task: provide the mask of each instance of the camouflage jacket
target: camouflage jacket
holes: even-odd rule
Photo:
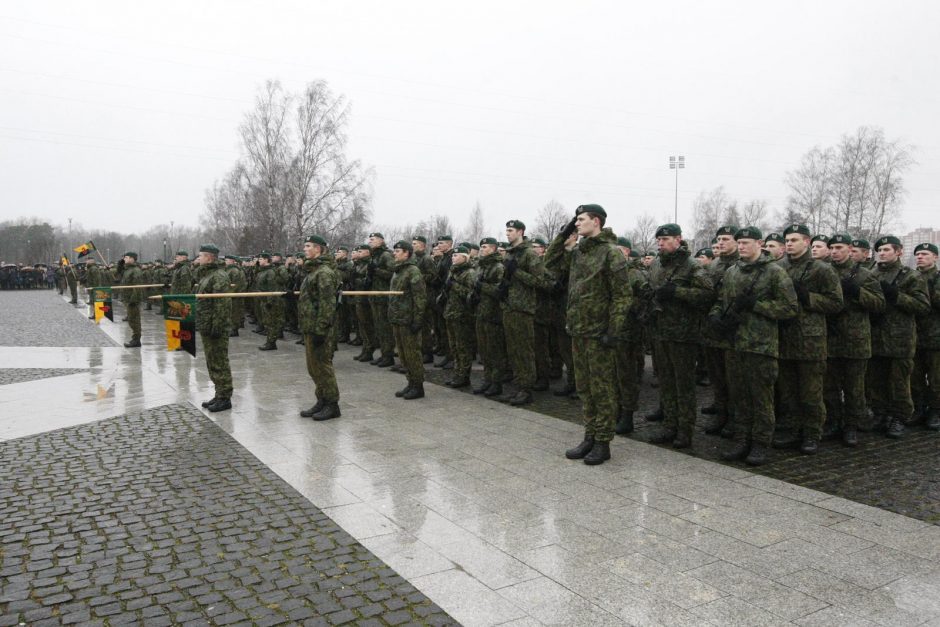
[[[809,250],[795,260],[786,255],[777,263],[788,273],[798,295],[802,285],[809,293],[809,301],[805,305],[801,303],[798,316],[781,323],[779,359],[798,360],[825,360],[827,355],[827,330],[826,315],[837,313],[843,309],[843,296],[840,282],[830,264],[813,259],[811,254]]]
[[[341,285],[344,289],[348,289],[352,286],[355,270],[353,263],[347,258],[337,263],[337,270],[340,277]]]
[[[389,300],[388,317],[390,323],[400,325],[423,324],[425,312],[427,308],[427,289],[416,259],[413,255],[408,260],[393,265],[394,271],[390,285],[391,290],[405,292],[401,295],[391,296]]]
[[[568,270],[568,284],[566,318],[566,331],[573,337],[600,337],[604,335],[622,337],[625,331],[627,320],[633,297],[626,260],[616,245],[616,237],[610,228],[605,228],[596,237],[582,238],[571,251],[564,250],[565,238],[561,233],[553,238],[545,257],[553,264],[562,259]]]
[[[196,299],[196,328],[199,333],[206,336],[227,337],[231,326],[231,298]],[[227,293],[231,291],[229,275],[222,264],[216,263],[198,266],[195,270],[195,276],[198,282],[195,288],[195,294],[202,294]]]
[[[443,288],[449,275],[450,268],[453,262],[453,248],[445,252],[436,262],[432,257],[432,261],[435,265],[431,280],[431,286],[433,290],[440,292]]]
[[[480,302],[476,309],[476,315],[477,319],[493,324],[501,324],[501,310],[499,298],[499,285],[502,280],[504,269],[498,253],[493,253],[485,257],[480,257],[474,289],[478,291]]]
[[[368,277],[369,259],[357,259],[353,264],[352,284],[353,289],[361,291],[371,289],[371,282]],[[360,298],[356,298],[353,302],[359,302]]]
[[[719,294],[724,280],[725,273],[739,261],[739,255],[736,250],[732,254],[719,256],[706,268],[706,272],[712,285],[712,288],[716,296]],[[732,345],[729,339],[715,335],[706,325],[703,329],[702,338],[702,343],[704,346],[724,349],[731,349]]]
[[[282,287],[282,289],[292,288],[294,284],[293,280],[294,276],[292,270],[285,263],[277,263],[273,265],[275,274],[278,282]]]
[[[890,263],[879,262],[871,273],[879,281],[886,298],[885,310],[883,314],[872,316],[872,355],[900,359],[910,359],[914,357],[916,348],[916,335],[915,316],[928,314],[930,307],[930,300],[925,279],[920,273],[904,266],[898,261]],[[898,288],[897,302],[892,303],[888,297],[888,289]]]
[[[650,268],[649,289],[651,327],[653,338],[662,341],[696,343],[700,340],[700,330],[703,314],[714,301],[714,295],[709,278],[704,269],[692,259],[689,250],[683,246],[672,253],[665,253],[657,256]],[[670,283],[676,284],[675,294],[673,298],[664,302],[656,291]]]
[[[526,239],[521,243],[509,249],[508,253],[504,262],[504,272],[503,281],[508,287],[508,296],[502,303],[502,310],[536,314],[537,295],[536,290],[543,285],[543,272],[542,261],[532,250],[531,243]]]
[[[924,271],[919,271],[926,281],[928,293],[931,305],[929,312],[916,317],[917,339],[917,349],[932,350],[940,350],[940,273],[935,265]]]
[[[434,259],[426,252],[416,252],[413,255],[417,266],[423,277],[428,288],[432,288],[432,283],[437,269]]]
[[[300,331],[304,334],[326,336],[333,328],[337,304],[337,295],[341,281],[333,256],[325,251],[320,257],[305,260],[303,266],[305,273],[298,295],[298,318]]]
[[[382,246],[372,249],[370,262],[372,277],[372,285],[371,289],[377,291],[385,291],[389,290],[390,283],[393,272],[394,260],[391,253],[384,244]],[[374,302],[385,302],[388,297],[372,297]]]
[[[455,320],[461,322],[470,322],[473,317],[473,309],[469,302],[469,297],[473,292],[476,279],[476,272],[469,262],[451,265],[448,278],[443,291],[447,298],[443,313],[443,317],[448,320]]]
[[[644,327],[640,318],[640,308],[644,293],[648,288],[648,276],[643,270],[642,263],[638,260],[627,260],[628,283],[633,297],[625,329],[622,337],[625,342],[636,342],[642,340]]]
[[[121,286],[136,285],[140,285],[144,283],[144,279],[143,272],[137,264],[125,265],[119,278]],[[126,304],[140,304],[143,299],[142,289],[128,289],[126,290],[120,290],[120,300]]]
[[[739,261],[725,272],[716,303],[712,307],[709,318],[733,319],[737,325],[733,337],[732,347],[734,351],[778,357],[779,351],[778,321],[794,318],[798,313],[799,306],[792,282],[786,272],[768,256],[762,255],[754,262]],[[752,310],[745,312],[735,312],[733,304],[739,294],[752,294],[758,299]]]
[[[247,278],[245,273],[241,267],[237,265],[231,265],[224,268],[229,278],[230,287],[233,285],[232,291],[237,292],[245,292],[247,289]]]
[[[884,311],[885,301],[879,281],[862,265],[849,259],[840,264],[833,262],[831,266],[841,282],[851,282],[859,286],[859,296],[850,296],[843,293],[844,307],[841,311],[827,316],[827,353],[829,358],[867,359],[871,357],[871,337],[870,314],[877,314]]]
[[[172,269],[170,294],[189,294],[193,293],[195,282],[192,263],[188,261],[183,261],[174,265]]]
[[[276,266],[271,265],[260,268],[256,276],[255,286],[255,290],[261,292],[286,291],[287,285],[283,281],[283,276],[277,270]]]

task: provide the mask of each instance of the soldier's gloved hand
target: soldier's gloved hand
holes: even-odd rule
[[[449,289],[450,288],[455,284],[455,281],[453,277],[448,277],[448,278],[445,283],[445,287]]]
[[[557,294],[563,294],[566,290],[566,286],[563,281],[559,280],[555,280],[552,287],[552,291]]]
[[[566,240],[576,229],[576,218],[577,217],[573,218],[561,229],[560,234]]]
[[[162,286],[163,289],[169,289],[171,288],[171,284],[168,282],[164,282]]]
[[[810,304],[810,291],[804,284],[800,283],[795,283],[794,286],[798,300],[801,306],[806,307]]]
[[[367,274],[369,278],[373,277],[377,268],[377,264],[376,264],[375,260],[371,260],[367,268]]]
[[[466,299],[466,303],[471,307],[476,307],[481,301],[480,293],[476,291],[472,291],[467,295]]]
[[[293,298],[296,294],[295,293],[292,289],[288,288],[281,296],[282,298],[289,299]]]
[[[326,340],[326,336],[318,334],[312,334],[311,337],[312,342],[312,346],[317,347],[324,345]]]
[[[509,284],[504,281],[499,285],[498,290],[498,296],[499,300],[504,301],[508,299],[509,291]]]
[[[752,311],[757,302],[757,295],[752,293],[740,293],[735,298],[732,306],[735,312],[747,312]]]
[[[885,281],[881,282],[883,292],[885,297],[888,302],[892,304],[896,304],[898,299],[899,291],[898,286],[893,283],[889,283]]]
[[[844,278],[840,281],[844,297],[857,298],[860,293],[860,285],[854,280],[848,278]]]
[[[418,334],[422,332],[423,328],[423,323],[415,321],[408,327],[412,334]]]
[[[676,294],[677,286],[674,282],[668,282],[656,289],[656,297],[662,302],[668,302],[674,299]]]
[[[605,332],[600,338],[601,345],[607,348],[614,348],[616,345],[616,338],[609,334]]]
[[[515,273],[518,268],[518,261],[512,256],[504,262],[505,272],[506,279],[510,279]]]

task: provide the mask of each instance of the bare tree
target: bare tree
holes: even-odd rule
[[[466,240],[477,244],[481,238],[484,237],[485,228],[483,210],[478,200],[470,213],[465,231],[463,235]]]
[[[728,216],[728,209],[734,204],[736,212],[736,203],[727,194],[722,185],[710,191],[702,191],[693,203],[693,234],[691,239],[697,248],[708,244],[717,230],[722,224],[723,219]]]
[[[740,219],[739,226],[756,226],[765,231],[769,227],[768,216],[768,205],[766,201],[762,199],[754,199],[742,205],[740,212]]]
[[[539,234],[550,240],[569,222],[572,216],[567,213],[563,205],[553,198],[545,205],[538,212],[534,226],[533,234]]]
[[[631,240],[635,249],[641,252],[646,252],[655,248],[655,232],[659,225],[655,217],[648,213],[644,213],[638,217],[633,229],[628,232],[628,236]]]

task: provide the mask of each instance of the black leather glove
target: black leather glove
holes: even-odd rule
[[[577,217],[573,218],[561,229],[560,234],[565,240],[576,230],[576,218]]]
[[[423,328],[423,324],[419,322],[414,322],[408,327],[412,334],[418,334],[422,332]]]
[[[748,312],[752,310],[756,304],[757,300],[756,294],[741,293],[736,296],[732,305],[733,310],[737,312]]]
[[[317,347],[324,345],[326,340],[326,335],[312,334],[311,337],[312,342],[312,346]]]
[[[377,268],[377,263],[373,259],[369,264],[367,268],[367,275],[370,279],[371,278],[373,277]]]
[[[795,283],[794,286],[798,300],[801,306],[806,307],[809,305],[810,299],[810,291],[804,284],[800,283]]]
[[[288,288],[281,297],[289,300],[290,299],[297,295],[296,294],[292,289]]]
[[[674,299],[676,294],[677,286],[674,282],[668,282],[656,289],[656,297],[662,302],[668,302]]]
[[[552,291],[556,294],[564,294],[567,288],[564,282],[560,280],[557,280],[553,282]]]
[[[851,279],[847,278],[843,278],[841,281],[841,285],[844,297],[857,298],[860,293],[860,287],[858,283]]]
[[[445,287],[449,289],[450,288],[455,284],[455,279],[454,281],[453,277],[448,277],[445,283]]]
[[[509,291],[509,284],[504,281],[499,285],[498,290],[498,296],[499,300],[504,301],[508,299]]]
[[[480,292],[474,290],[467,295],[466,300],[467,304],[471,307],[476,307],[481,301]]]
[[[607,348],[614,348],[617,342],[615,338],[610,334],[605,332],[600,338],[600,344]]]
[[[898,299],[899,291],[897,284],[882,281],[881,284],[883,292],[887,302],[892,304],[896,304]]]
[[[505,270],[505,275],[506,279],[511,279],[514,274],[518,268],[518,261],[513,257],[508,258],[504,264]]]

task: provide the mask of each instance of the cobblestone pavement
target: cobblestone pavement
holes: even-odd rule
[[[86,371],[83,369],[61,368],[0,368],[0,385],[7,385],[55,377],[65,376]]]
[[[3,313],[0,328],[0,346],[106,347],[111,347],[117,344],[101,331],[92,321],[87,319],[87,308],[82,305],[77,307],[70,304],[53,290],[21,290],[17,291],[0,291],[0,309]],[[79,323],[63,324],[63,320],[69,320],[73,318]]]
[[[755,469],[746,467],[750,471],[940,525],[940,434],[912,425],[902,440],[896,441],[874,433],[859,433],[860,445],[855,449],[846,448],[836,441],[822,442],[817,456],[805,456],[794,450],[773,450],[768,465]],[[581,401],[556,397],[549,392],[535,393],[535,402],[527,408],[581,425]],[[636,414],[636,430],[629,438],[645,442],[658,428],[659,423],[645,421],[643,416],[654,411],[658,403],[658,392],[651,384],[649,362],[641,389],[640,407]],[[711,417],[700,415],[692,448],[682,452],[724,464],[719,455],[725,440],[703,433]],[[451,373],[431,366],[425,373],[429,381],[441,384]],[[699,406],[707,405],[711,400],[711,388],[699,386],[698,391]],[[482,375],[476,364],[472,377],[475,385]],[[744,468],[743,464],[727,464]],[[462,388],[467,394],[471,388]]]
[[[194,408],[169,405],[140,413],[0,443],[0,581],[0,625],[91,624],[199,625],[254,624],[362,625],[455,624],[446,614]]]

